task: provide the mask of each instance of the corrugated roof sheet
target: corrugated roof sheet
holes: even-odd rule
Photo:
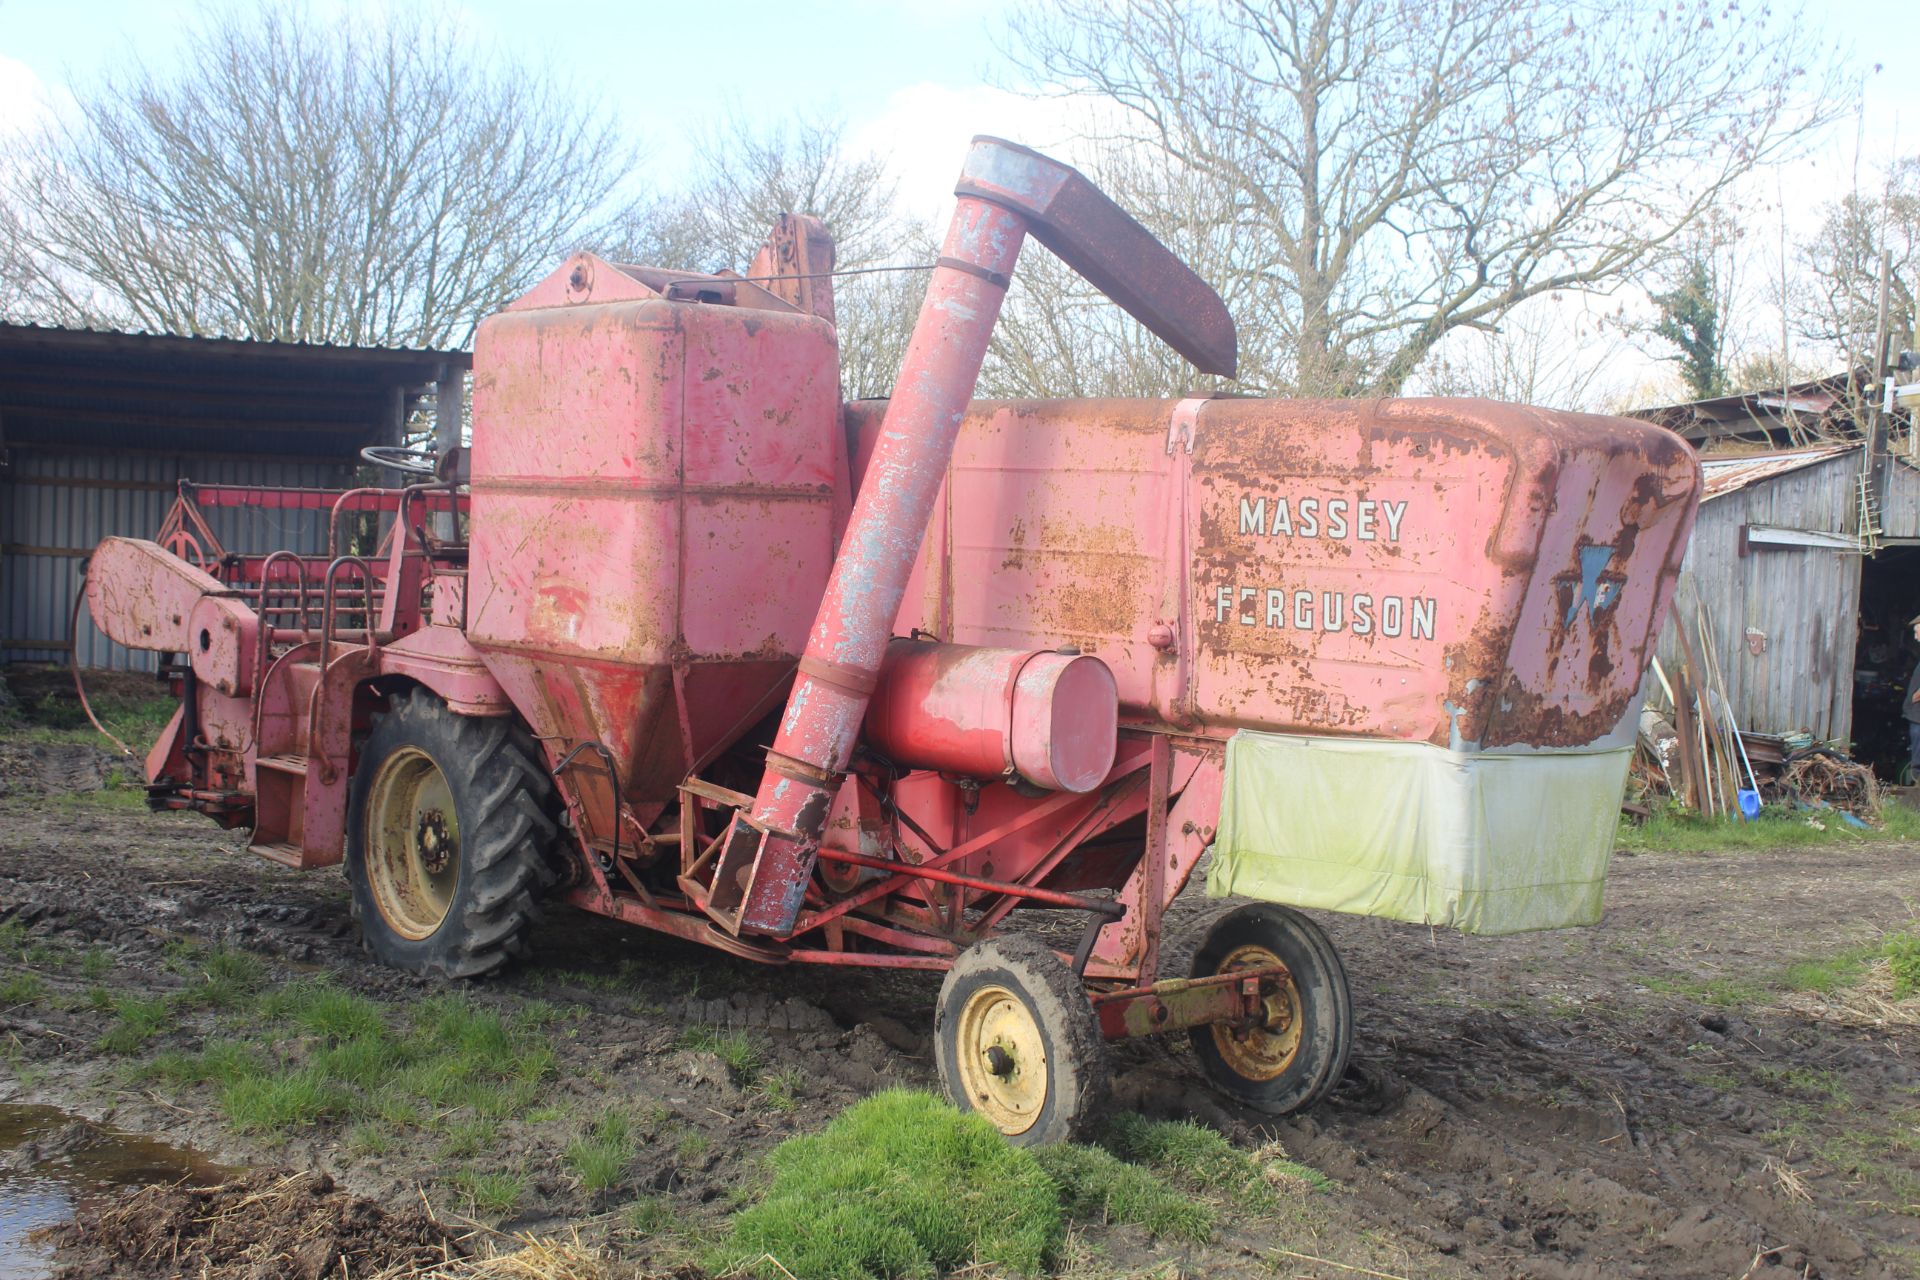
[[[94,331],[0,324],[0,443],[7,447],[138,449],[255,455],[297,455],[328,459],[354,458],[361,446],[386,440],[395,430],[399,415],[445,368],[468,369],[472,358],[466,353],[353,347]]]
[[[1704,482],[1704,501],[1846,454],[1859,452],[1861,444],[1849,442],[1810,447],[1805,449],[1739,456],[1701,457]]]
[[[25,345],[50,345],[65,349],[92,349],[134,354],[154,353],[318,361],[337,360],[367,364],[409,364],[446,361],[461,367],[471,367],[470,351],[304,342],[60,326],[8,321],[0,323],[0,342]]]

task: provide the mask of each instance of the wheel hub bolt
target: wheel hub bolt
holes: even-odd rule
[[[439,874],[450,864],[451,838],[442,812],[436,809],[423,814],[416,829],[415,838],[424,865],[429,874]]]
[[[999,1077],[1006,1077],[1014,1072],[1016,1064],[1013,1058],[1000,1045],[993,1045],[987,1049],[985,1055],[990,1074]]]

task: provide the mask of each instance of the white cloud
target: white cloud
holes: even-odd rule
[[[904,211],[927,219],[941,232],[952,208],[952,191],[972,137],[981,133],[1001,137],[1072,162],[1073,105],[1052,99],[1036,99],[982,84],[959,88],[924,81],[893,92],[878,114],[850,130],[849,144],[855,152],[873,151],[889,157],[899,181],[899,197]]]
[[[0,136],[14,135],[28,130],[52,114],[52,96],[40,78],[26,63],[0,54]]]

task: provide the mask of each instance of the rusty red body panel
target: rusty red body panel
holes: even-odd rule
[[[1126,715],[1219,737],[1246,728],[1375,737],[1473,748],[1588,746],[1620,728],[1673,590],[1697,498],[1698,462],[1677,436],[1644,424],[1485,402],[1404,400],[1367,402],[1136,401],[982,403],[969,415],[898,626],[973,645],[1075,644],[1113,669]],[[881,408],[867,401],[848,408],[855,437],[871,435]]]
[[[843,486],[836,341],[830,324],[771,298],[762,306],[689,304],[667,296],[673,285],[582,255],[479,329],[475,346],[472,546],[467,581],[467,635],[535,732],[565,751],[582,741],[601,741],[621,764],[624,797],[664,804],[699,758],[774,705],[802,648],[833,559],[835,489]],[[611,814],[599,814],[594,830],[611,831]]]
[[[570,904],[756,960],[944,970],[1024,907],[1076,911],[1085,923],[1074,961],[1109,1037],[1270,1017],[1283,967],[1159,983],[1161,920],[1220,831],[1236,736],[1278,733],[1536,755],[1606,746],[1629,732],[1640,675],[1671,595],[1700,488],[1697,461],[1677,438],[1643,424],[1472,401],[1089,400],[969,402],[1021,242],[1030,233],[1206,372],[1233,373],[1235,330],[1215,294],[1073,170],[1006,142],[978,138],[958,184],[959,202],[891,401],[841,404],[829,236],[812,218],[784,219],[745,277],[659,270],[578,254],[477,331],[470,478],[445,466],[431,484],[340,493],[185,486],[156,542],[110,538],[93,557],[87,595],[100,628],[124,645],[168,651],[183,706],[146,761],[152,803],[253,827],[255,852],[297,867],[340,862],[349,830],[348,787],[380,715],[424,689],[454,715],[523,724],[552,778],[570,849],[561,893]],[[199,508],[241,502],[332,511],[325,545],[273,552],[222,548]]]

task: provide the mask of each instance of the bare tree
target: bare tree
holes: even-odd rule
[[[1820,230],[1800,247],[1802,285],[1793,303],[1801,335],[1832,349],[1851,367],[1870,364],[1878,314],[1880,263],[1883,252],[1890,256],[1889,297],[1889,332],[1896,335],[1912,334],[1916,317],[1912,282],[1920,268],[1920,158],[1908,158],[1889,165],[1878,192],[1851,192],[1827,206]]]
[[[1011,19],[1009,47],[1017,66],[1049,91],[1091,101],[1101,143],[1165,154],[1192,184],[1212,183],[1223,192],[1220,231],[1232,247],[1224,278],[1270,298],[1256,318],[1280,326],[1269,365],[1247,363],[1250,380],[1307,393],[1368,394],[1397,391],[1450,331],[1493,325],[1522,301],[1557,291],[1610,289],[1645,267],[1757,165],[1779,158],[1842,106],[1810,68],[1825,64],[1802,24],[1710,0],[1655,6],[1622,0],[1054,0]]]
[[[689,184],[629,207],[603,240],[602,252],[619,259],[687,270],[745,269],[783,213],[807,213],[821,219],[836,239],[836,270],[856,273],[835,280],[844,387],[849,396],[888,394],[926,285],[923,273],[872,270],[931,263],[937,252],[930,230],[898,213],[897,187],[885,155],[851,150],[841,120],[817,115],[757,124],[737,109],[693,137]]]
[[[396,10],[378,23],[348,17],[324,24],[301,9],[267,7],[250,17],[233,16],[195,32],[175,72],[139,64],[80,97],[77,114],[26,139],[6,169],[7,198],[18,212],[39,312],[60,321],[186,333],[382,345],[453,346],[469,341],[474,325],[580,240],[629,160],[602,113],[573,99],[556,81],[470,49],[422,14]]]
[[[1541,297],[1509,311],[1496,331],[1462,329],[1454,331],[1439,345],[1416,379],[1422,392],[1442,396],[1463,396],[1578,411],[1599,409],[1606,379],[1613,363],[1603,355],[1611,342],[1600,325],[1578,333],[1575,318],[1556,311],[1555,299]]]
[[[23,246],[20,223],[9,201],[0,196],[0,321],[25,316],[32,266]]]

